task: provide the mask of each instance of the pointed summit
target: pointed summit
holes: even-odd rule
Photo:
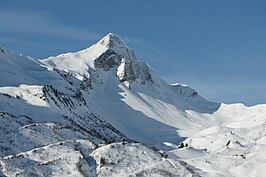
[[[99,41],[99,43],[105,46],[107,46],[111,48],[117,45],[121,46],[125,46],[126,48],[126,44],[123,42],[122,38],[117,35],[113,33],[109,33]]]
[[[133,50],[127,47],[127,46],[119,36],[113,33],[109,33],[98,42],[92,46],[79,52],[63,54],[40,61],[51,68],[56,68],[63,71],[70,71],[75,74],[75,77],[82,81],[84,75],[88,75],[92,74],[87,72],[92,69],[97,70],[111,71],[114,67],[117,71],[116,74],[121,82],[125,81],[132,82],[138,78],[142,78],[139,64]]]
[[[100,40],[97,44],[98,45],[100,44],[101,45],[112,51],[113,51],[118,54],[121,54],[128,53],[129,48],[127,46],[122,39],[122,38],[117,35],[113,33],[108,33],[107,35]]]

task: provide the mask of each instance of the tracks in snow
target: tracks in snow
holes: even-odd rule
[[[259,132],[259,133],[256,138],[255,138],[253,142],[245,151],[241,156],[241,157],[246,159],[246,157],[249,153],[250,155],[251,150],[255,147],[258,141],[262,138],[264,133],[265,133],[266,127],[266,120],[262,125],[262,127]]]

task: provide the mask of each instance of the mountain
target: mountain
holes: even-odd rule
[[[0,53],[0,129],[5,133],[0,134],[0,176],[169,176],[263,176],[263,168],[266,157],[262,154],[266,149],[265,145],[266,105],[260,105],[248,107],[242,104],[232,104],[214,103],[203,98],[194,90],[183,84],[168,84],[158,77],[146,63],[138,61],[132,49],[128,47],[118,35],[110,33],[94,45],[77,53],[69,53],[38,60],[18,55],[1,46]]]

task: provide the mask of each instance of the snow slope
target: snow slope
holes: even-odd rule
[[[265,171],[263,167],[266,161],[265,148],[266,105],[260,105],[248,107],[242,104],[229,105],[211,102],[203,98],[194,90],[183,84],[168,84],[158,77],[146,63],[138,61],[133,51],[116,34],[110,33],[96,44],[79,52],[63,54],[46,59],[36,60],[26,57],[17,55],[2,47],[0,51],[0,130],[5,133],[0,134],[0,176],[127,176],[263,176]]]

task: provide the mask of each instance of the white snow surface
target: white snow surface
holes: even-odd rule
[[[0,176],[265,176],[266,152],[266,105],[259,105],[248,107],[242,104],[233,104],[213,103],[201,97],[197,92],[186,85],[177,83],[170,85],[160,79],[146,63],[138,61],[133,50],[129,48],[118,35],[110,33],[97,43],[87,49],[74,53],[63,54],[45,59],[37,60],[17,55],[5,48],[0,47],[0,128],[3,133],[0,134]]]

